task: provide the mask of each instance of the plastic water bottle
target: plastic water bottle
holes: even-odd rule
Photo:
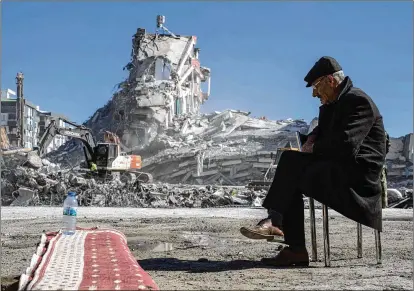
[[[76,193],[74,192],[68,192],[67,198],[64,200],[63,211],[63,226],[62,228],[63,234],[68,235],[72,235],[75,233],[76,229],[76,223],[77,213],[78,203],[76,197]]]

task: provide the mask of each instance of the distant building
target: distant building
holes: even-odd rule
[[[54,119],[58,120],[58,126],[61,127],[68,127],[60,118],[65,119],[69,119],[65,116],[60,114],[50,112],[42,111],[39,110],[39,139],[42,137],[45,131],[50,123],[50,121]],[[46,150],[47,153],[57,149],[62,145],[68,140],[68,137],[57,135],[48,146]]]
[[[23,120],[22,146],[25,148],[32,148],[38,145],[39,140],[52,119],[60,117],[61,118],[68,119],[61,115],[45,111],[41,111],[39,106],[35,105],[26,99],[25,99]],[[18,146],[19,137],[18,134],[18,104],[16,94],[12,89],[1,90],[1,107],[0,126],[4,128],[7,134],[11,146]],[[57,148],[66,142],[67,138],[62,136],[56,136],[53,141],[48,147],[47,152],[49,152]],[[64,127],[66,125],[62,123],[60,126]]]
[[[9,89],[1,91],[1,109],[0,126],[4,127],[9,139],[10,145],[14,146],[18,146],[17,125],[17,104],[16,93]]]

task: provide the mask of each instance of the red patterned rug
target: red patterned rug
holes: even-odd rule
[[[19,283],[19,290],[160,290],[156,284],[149,275],[139,265],[127,246],[127,240],[124,234],[118,231],[110,229],[100,229],[96,228],[88,229],[77,228],[76,234],[68,236],[64,235],[60,232],[51,232],[43,234],[36,252],[33,256],[30,264],[25,273],[21,275]]]

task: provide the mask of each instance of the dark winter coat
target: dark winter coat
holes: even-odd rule
[[[306,153],[289,153],[289,164],[295,164],[296,170],[302,173],[299,184],[305,195],[311,197],[337,211],[347,217],[367,226],[382,231],[381,181],[380,176],[385,161],[386,151],[386,136],[382,118],[377,107],[371,98],[362,90],[353,86],[348,76],[343,83],[341,93],[336,101],[328,105],[324,105],[320,107],[318,126],[310,133],[316,135],[312,154]],[[302,143],[306,141],[306,136],[301,136]]]

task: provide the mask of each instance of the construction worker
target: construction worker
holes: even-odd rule
[[[91,165],[90,170],[93,172],[97,172],[97,165],[93,162],[91,162]]]

